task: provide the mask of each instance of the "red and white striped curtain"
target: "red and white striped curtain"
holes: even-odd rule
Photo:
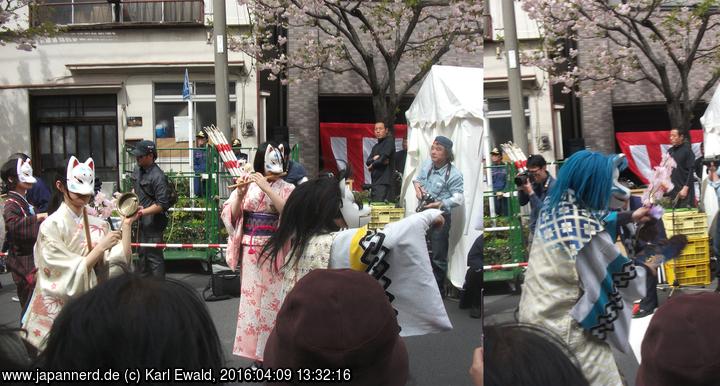
[[[627,157],[630,170],[646,184],[648,183],[651,176],[653,168],[659,164],[661,160],[662,154],[666,153],[671,146],[669,138],[670,131],[619,132],[615,134],[621,150]],[[696,157],[700,157],[700,145],[703,140],[703,130],[690,130],[691,144]]]
[[[320,123],[320,135],[321,153],[323,157],[325,169],[337,171],[337,160],[347,161],[353,171],[353,189],[358,191],[362,189],[362,184],[371,182],[370,173],[365,166],[365,162],[377,140],[374,136],[374,123]],[[402,150],[402,139],[406,137],[407,126],[403,124],[394,124],[396,151]]]

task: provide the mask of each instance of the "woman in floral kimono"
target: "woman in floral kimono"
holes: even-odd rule
[[[7,230],[6,239],[8,249],[7,266],[13,277],[21,307],[21,316],[25,311],[35,284],[35,266],[33,254],[33,249],[41,222],[47,217],[47,213],[36,213],[35,208],[27,201],[26,194],[37,180],[33,175],[33,171],[29,158],[25,161],[20,158],[7,161],[2,168],[1,175],[7,194],[3,214],[5,225]]]
[[[282,148],[277,149],[269,143],[264,143],[259,147],[254,160],[253,166],[256,173],[245,175],[237,179],[238,186],[224,204],[221,216],[229,234],[226,259],[230,268],[235,270],[240,261],[242,275],[240,300],[236,336],[233,348],[233,354],[262,362],[265,344],[273,325],[281,304],[279,297],[282,281],[281,275],[267,264],[260,264],[258,260],[259,254],[268,238],[276,229],[286,200],[294,188],[292,184],[286,182],[281,179],[284,172],[282,154]]]
[[[310,180],[298,186],[287,200],[280,225],[276,233],[271,236],[261,254],[261,261],[273,267],[279,267],[282,283],[282,290],[279,297],[281,303],[299,280],[314,269],[350,268],[355,270],[367,272],[379,281],[397,312],[402,336],[418,335],[449,330],[451,326],[433,278],[432,270],[425,242],[425,234],[432,225],[443,222],[441,210],[433,209],[414,214],[397,222],[386,225],[382,230],[368,230],[366,226],[371,218],[369,206],[362,207],[355,203],[352,193],[345,183],[345,178],[341,174],[340,178],[326,177]]]
[[[68,162],[66,173],[56,176],[54,185],[57,191],[53,199],[54,204],[59,201],[58,197],[62,196],[62,203],[41,225],[34,251],[36,265],[38,270],[37,281],[28,310],[23,319],[23,327],[27,332],[27,340],[42,351],[55,318],[68,301],[86,292],[97,284],[99,277],[107,276],[109,268],[111,274],[123,271],[110,268],[118,264],[129,266],[131,257],[131,225],[136,217],[123,219],[121,231],[109,231],[109,223],[93,216],[88,218],[92,248],[89,252],[83,218],[83,210],[94,194],[94,164],[91,158],[82,164],[73,155]],[[54,206],[51,202],[51,212]]]

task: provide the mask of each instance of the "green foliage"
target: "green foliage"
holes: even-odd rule
[[[506,232],[485,232],[484,247],[483,253],[484,263],[488,265],[493,264],[504,264],[513,262],[510,243]]]

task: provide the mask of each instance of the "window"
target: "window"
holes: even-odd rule
[[[34,24],[38,25],[44,22],[50,22],[61,25],[90,24],[119,23],[197,23],[202,24],[204,17],[204,7],[203,0],[177,0],[171,1],[149,0],[134,0],[130,1],[114,0],[101,1],[95,0],[45,0],[35,4],[36,10],[33,19]]]
[[[35,96],[31,98],[32,142],[34,158],[33,162],[38,174],[47,179],[53,178],[53,169],[65,169],[67,158],[73,154],[82,162],[89,157],[93,157],[96,167],[96,175],[104,182],[117,181],[118,154],[117,135],[117,104],[115,95],[60,95],[58,96]]]
[[[489,126],[490,147],[496,147],[513,139],[511,114],[509,98],[488,98],[487,102],[488,108],[487,118]],[[523,97],[523,104],[526,120],[526,127],[530,128],[530,111],[528,107],[528,97]]]
[[[182,94],[183,83],[155,83],[154,87],[155,127],[164,127],[167,137],[175,137],[174,117],[179,116],[188,116],[188,105],[187,101],[183,101]],[[202,82],[197,82],[190,85],[194,87],[195,91],[193,95],[194,132],[199,131],[203,127],[216,123],[215,106],[215,87],[214,83]],[[229,102],[229,112],[233,117],[236,107],[235,82],[229,82],[228,87],[230,93]]]

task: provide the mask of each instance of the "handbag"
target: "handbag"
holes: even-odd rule
[[[240,293],[241,281],[240,272],[236,272],[231,270],[224,270],[212,273],[208,283],[203,292],[204,301],[217,301],[240,297]]]

